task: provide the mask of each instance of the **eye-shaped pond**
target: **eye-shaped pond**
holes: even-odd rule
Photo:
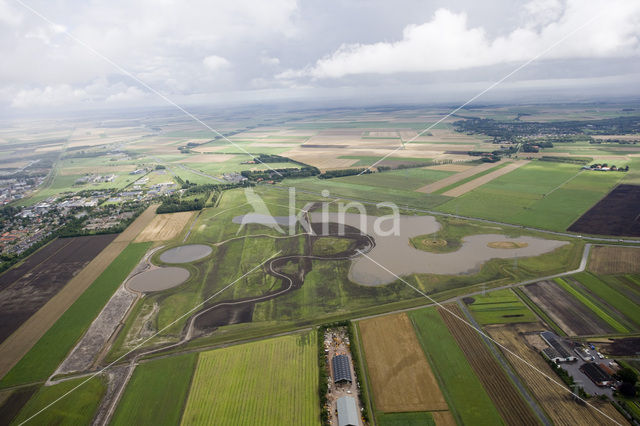
[[[371,235],[375,240],[375,247],[366,255],[353,260],[349,274],[350,279],[363,285],[374,286],[387,284],[397,280],[394,275],[403,276],[418,273],[441,274],[467,274],[476,272],[489,260],[499,258],[516,258],[536,256],[550,252],[568,243],[564,241],[551,240],[527,236],[512,238],[497,234],[483,234],[464,237],[462,246],[458,251],[450,253],[432,253],[419,250],[410,245],[409,239],[419,235],[432,234],[441,228],[433,216],[400,216],[398,224],[398,235],[385,235],[391,228],[392,220],[379,221],[379,227],[375,227],[378,217],[347,213],[341,217],[338,213],[328,213],[328,222],[341,223],[357,228],[362,232]],[[318,212],[311,215],[311,220],[315,223],[323,223],[322,213]],[[492,244],[491,243],[509,242],[519,244]],[[375,232],[381,228],[383,233]]]

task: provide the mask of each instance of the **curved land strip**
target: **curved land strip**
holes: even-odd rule
[[[484,163],[474,167],[468,168],[453,175],[447,177],[431,184],[427,185],[416,190],[418,192],[425,193],[429,194],[473,176],[479,173],[483,172],[492,168],[497,165],[494,163]]]
[[[479,187],[501,176],[505,175],[518,168],[528,163],[528,161],[520,160],[505,166],[499,169],[456,187],[442,194],[442,195],[452,197],[458,197]]]
[[[152,205],[143,212],[140,216],[81,271],[59,292],[0,345],[0,377],[4,377],[7,373],[36,343],[46,332],[115,259],[139,233],[143,229],[150,223],[154,216],[157,205]]]
[[[457,306],[449,305],[446,311],[443,307],[438,309],[446,325],[466,357],[505,421],[509,425],[539,425],[538,419],[516,389],[511,381],[497,361],[488,350],[476,330],[461,321],[452,314],[453,313],[462,318],[464,315]]]

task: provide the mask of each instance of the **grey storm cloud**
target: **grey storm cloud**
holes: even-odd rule
[[[157,97],[66,35],[67,31],[162,93],[181,102],[218,100],[262,100],[366,93],[374,86],[384,95],[414,92],[436,85],[442,89],[446,84],[474,86],[480,82],[497,80],[512,68],[541,52],[570,33],[576,32],[546,54],[512,83],[533,88],[562,85],[572,88],[617,84],[627,79],[637,80],[640,51],[640,2],[631,0],[537,0],[522,2],[494,0],[484,2],[454,1],[343,2],[336,0],[321,2],[287,0],[199,1],[182,2],[172,1],[23,1],[56,24],[49,24],[15,0],[0,0],[0,50],[5,61],[0,71],[0,105],[10,109],[45,108],[64,106],[93,106],[142,105],[158,103]],[[559,63],[563,72],[558,76]]]

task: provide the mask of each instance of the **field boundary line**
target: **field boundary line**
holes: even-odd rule
[[[182,315],[177,318],[172,322],[143,341],[135,347],[106,366],[92,374],[88,378],[59,397],[22,422],[19,426],[24,425],[40,414],[54,405],[82,386],[90,380],[103,373],[109,368],[124,358],[161,333],[174,325],[180,320],[189,315],[202,306],[226,290],[234,285],[242,279],[256,270],[281,253],[281,250],[280,250],[236,279]]]
[[[263,162],[257,157],[247,151],[242,147],[231,140],[217,130],[208,125],[200,119],[156,89],[151,86],[117,63],[68,31],[65,26],[57,24],[47,17],[32,7],[21,0],[14,0],[20,5],[50,25],[54,27],[60,32],[64,34],[74,42],[80,45],[112,66],[116,69],[159,97],[167,103],[180,111],[213,133],[219,136],[223,139],[249,156],[255,161],[259,162],[281,177],[283,175],[267,164]]]
[[[442,194],[443,196],[457,197],[461,196],[494,180],[502,176],[506,175],[530,162],[526,160],[517,161],[478,177],[459,186],[457,186]]]
[[[472,324],[468,321],[457,314],[443,304],[437,301],[421,290],[417,288],[363,252],[358,250],[359,253],[381,268],[392,275],[418,293],[429,300],[440,308],[444,310],[455,318],[474,330],[483,337],[487,339],[525,364],[535,371],[542,375],[550,381],[575,397],[585,404],[590,407],[615,424],[623,426],[603,411],[581,397],[575,394],[566,388],[564,384],[559,382],[545,373],[529,362],[498,342],[486,333]]]
[[[425,133],[456,113],[463,108],[491,90],[496,87],[515,74],[552,50],[579,31],[599,18],[600,14],[593,16],[593,17],[574,29],[528,60],[514,69],[503,77],[490,85],[456,108],[434,123],[425,128],[408,141],[403,143],[401,139],[401,145],[384,156],[358,174],[359,175],[369,171],[378,164],[399,150],[403,148],[408,144],[413,142]]]

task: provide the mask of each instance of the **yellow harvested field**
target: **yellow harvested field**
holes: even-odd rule
[[[410,320],[405,313],[392,315],[364,320],[359,323],[366,362],[371,381],[376,410],[384,412],[432,411],[441,411],[448,410],[447,404],[441,392],[436,379],[425,356]]]
[[[442,195],[453,197],[458,197],[491,181],[501,176],[505,175],[518,168],[528,163],[528,161],[520,160],[503,167],[498,170],[492,172],[466,183],[465,183],[446,192]]]
[[[236,155],[216,154],[199,154],[197,155],[192,155],[178,161],[176,163],[217,163],[227,161],[233,159]]]
[[[456,426],[456,422],[453,416],[450,411],[437,411],[431,413],[436,425],[437,426]]]
[[[630,247],[600,246],[594,246],[591,251],[590,260],[588,268],[591,272],[602,274],[633,273],[640,273],[640,248]]]
[[[5,376],[10,369],[18,362],[62,315],[84,292],[142,230],[151,222],[155,215],[155,211],[158,205],[153,205],[149,207],[94,259],[65,285],[62,289],[24,323],[0,345],[0,378]]]
[[[483,163],[483,164],[470,168],[468,167],[464,170],[454,175],[452,175],[433,183],[420,188],[415,191],[419,192],[426,193],[431,193],[448,186],[456,183],[462,180],[489,169],[495,166],[495,163]]]
[[[165,241],[170,240],[179,235],[186,224],[190,222],[195,212],[177,212],[179,213],[158,214],[154,218],[138,236],[135,241],[136,242]]]
[[[578,404],[572,400],[571,393],[538,352],[527,344],[523,336],[533,334],[546,329],[541,323],[529,323],[527,324],[514,324],[491,326],[487,327],[488,334],[509,351],[502,349],[505,356],[515,369],[554,424],[571,426],[575,425],[612,424],[613,422],[590,406]],[[628,424],[625,420],[613,406],[608,402],[599,401],[592,398],[589,402],[619,424]]]
[[[424,169],[428,169],[444,171],[459,172],[463,172],[470,169],[474,167],[473,165],[469,165],[461,163],[459,164],[452,163],[450,164],[444,164],[424,167]]]
[[[228,146],[222,145],[218,145],[220,146],[212,146],[196,147],[192,148],[192,151],[202,153],[207,153],[219,151],[224,149],[228,147]],[[232,145],[229,144],[229,146],[232,146]]]
[[[91,174],[108,174],[120,172],[129,172],[137,169],[136,165],[118,165],[116,166],[110,166],[82,167],[65,167],[60,171],[60,175],[68,175]]]
[[[382,138],[390,138],[392,139],[400,137],[397,131],[370,131],[367,136],[371,137]]]

